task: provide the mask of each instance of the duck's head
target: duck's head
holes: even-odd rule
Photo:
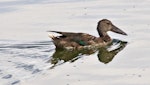
[[[111,21],[107,19],[103,19],[98,22],[97,30],[100,36],[100,37],[104,37],[107,36],[107,32],[110,31],[120,34],[124,35],[128,35],[126,33],[114,25],[113,25]]]

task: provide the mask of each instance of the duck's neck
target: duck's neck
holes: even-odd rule
[[[100,31],[102,30],[97,29],[98,33],[100,37],[101,38],[106,42],[110,42],[111,40],[110,36],[105,32]]]

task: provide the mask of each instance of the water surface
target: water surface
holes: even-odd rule
[[[150,59],[149,57],[150,45],[149,47],[150,39],[150,22],[150,10],[149,12],[150,0],[115,0],[111,1],[103,0],[60,0],[34,0],[30,1],[26,0],[0,0],[0,54],[1,55],[0,62],[0,84],[5,85],[65,85],[150,85],[150,67],[149,63]],[[97,22],[105,17],[110,20],[118,27],[126,32],[129,36],[123,36],[109,32],[113,39],[117,39],[128,42],[123,49],[118,52],[109,62],[100,62],[103,60],[98,58],[98,53],[100,56],[102,52],[96,51],[88,51],[89,54],[83,54],[86,52],[73,52],[77,55],[71,59],[65,60],[64,59],[63,55],[58,58],[54,56],[56,52],[61,55],[60,51],[55,50],[55,47],[48,35],[46,31],[49,30],[70,31],[73,32],[85,32],[93,35],[98,37],[98,33],[96,31]],[[121,45],[119,44],[115,44],[109,49],[109,51]],[[70,54],[68,52],[64,51],[65,53]],[[54,59],[54,62],[49,62]]]

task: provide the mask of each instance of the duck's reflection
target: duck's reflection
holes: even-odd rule
[[[106,47],[101,48],[97,49],[92,49],[76,50],[70,50],[56,49],[55,53],[54,53],[49,61],[50,61],[50,62],[53,66],[52,65],[51,69],[66,62],[73,62],[77,60],[81,57],[83,56],[81,55],[90,55],[98,51],[98,54],[97,55],[100,62],[105,63],[105,64],[110,62],[114,58],[116,54],[126,47],[127,43],[127,42],[115,39],[113,39],[113,42],[109,45]]]

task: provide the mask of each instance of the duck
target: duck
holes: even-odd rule
[[[81,33],[70,32],[54,31],[49,31],[47,32],[52,32],[60,34],[60,36],[55,36],[51,34],[49,36],[52,40],[52,41],[56,47],[56,49],[68,49],[66,50],[71,49],[90,49],[104,47],[111,43],[112,41],[111,37],[109,36],[107,32],[110,31],[120,34],[125,35],[127,35],[124,31],[115,26],[110,20],[106,19],[103,19],[99,21],[97,25],[97,29],[99,36],[99,37],[94,36],[87,33],[85,33],[79,32]]]

